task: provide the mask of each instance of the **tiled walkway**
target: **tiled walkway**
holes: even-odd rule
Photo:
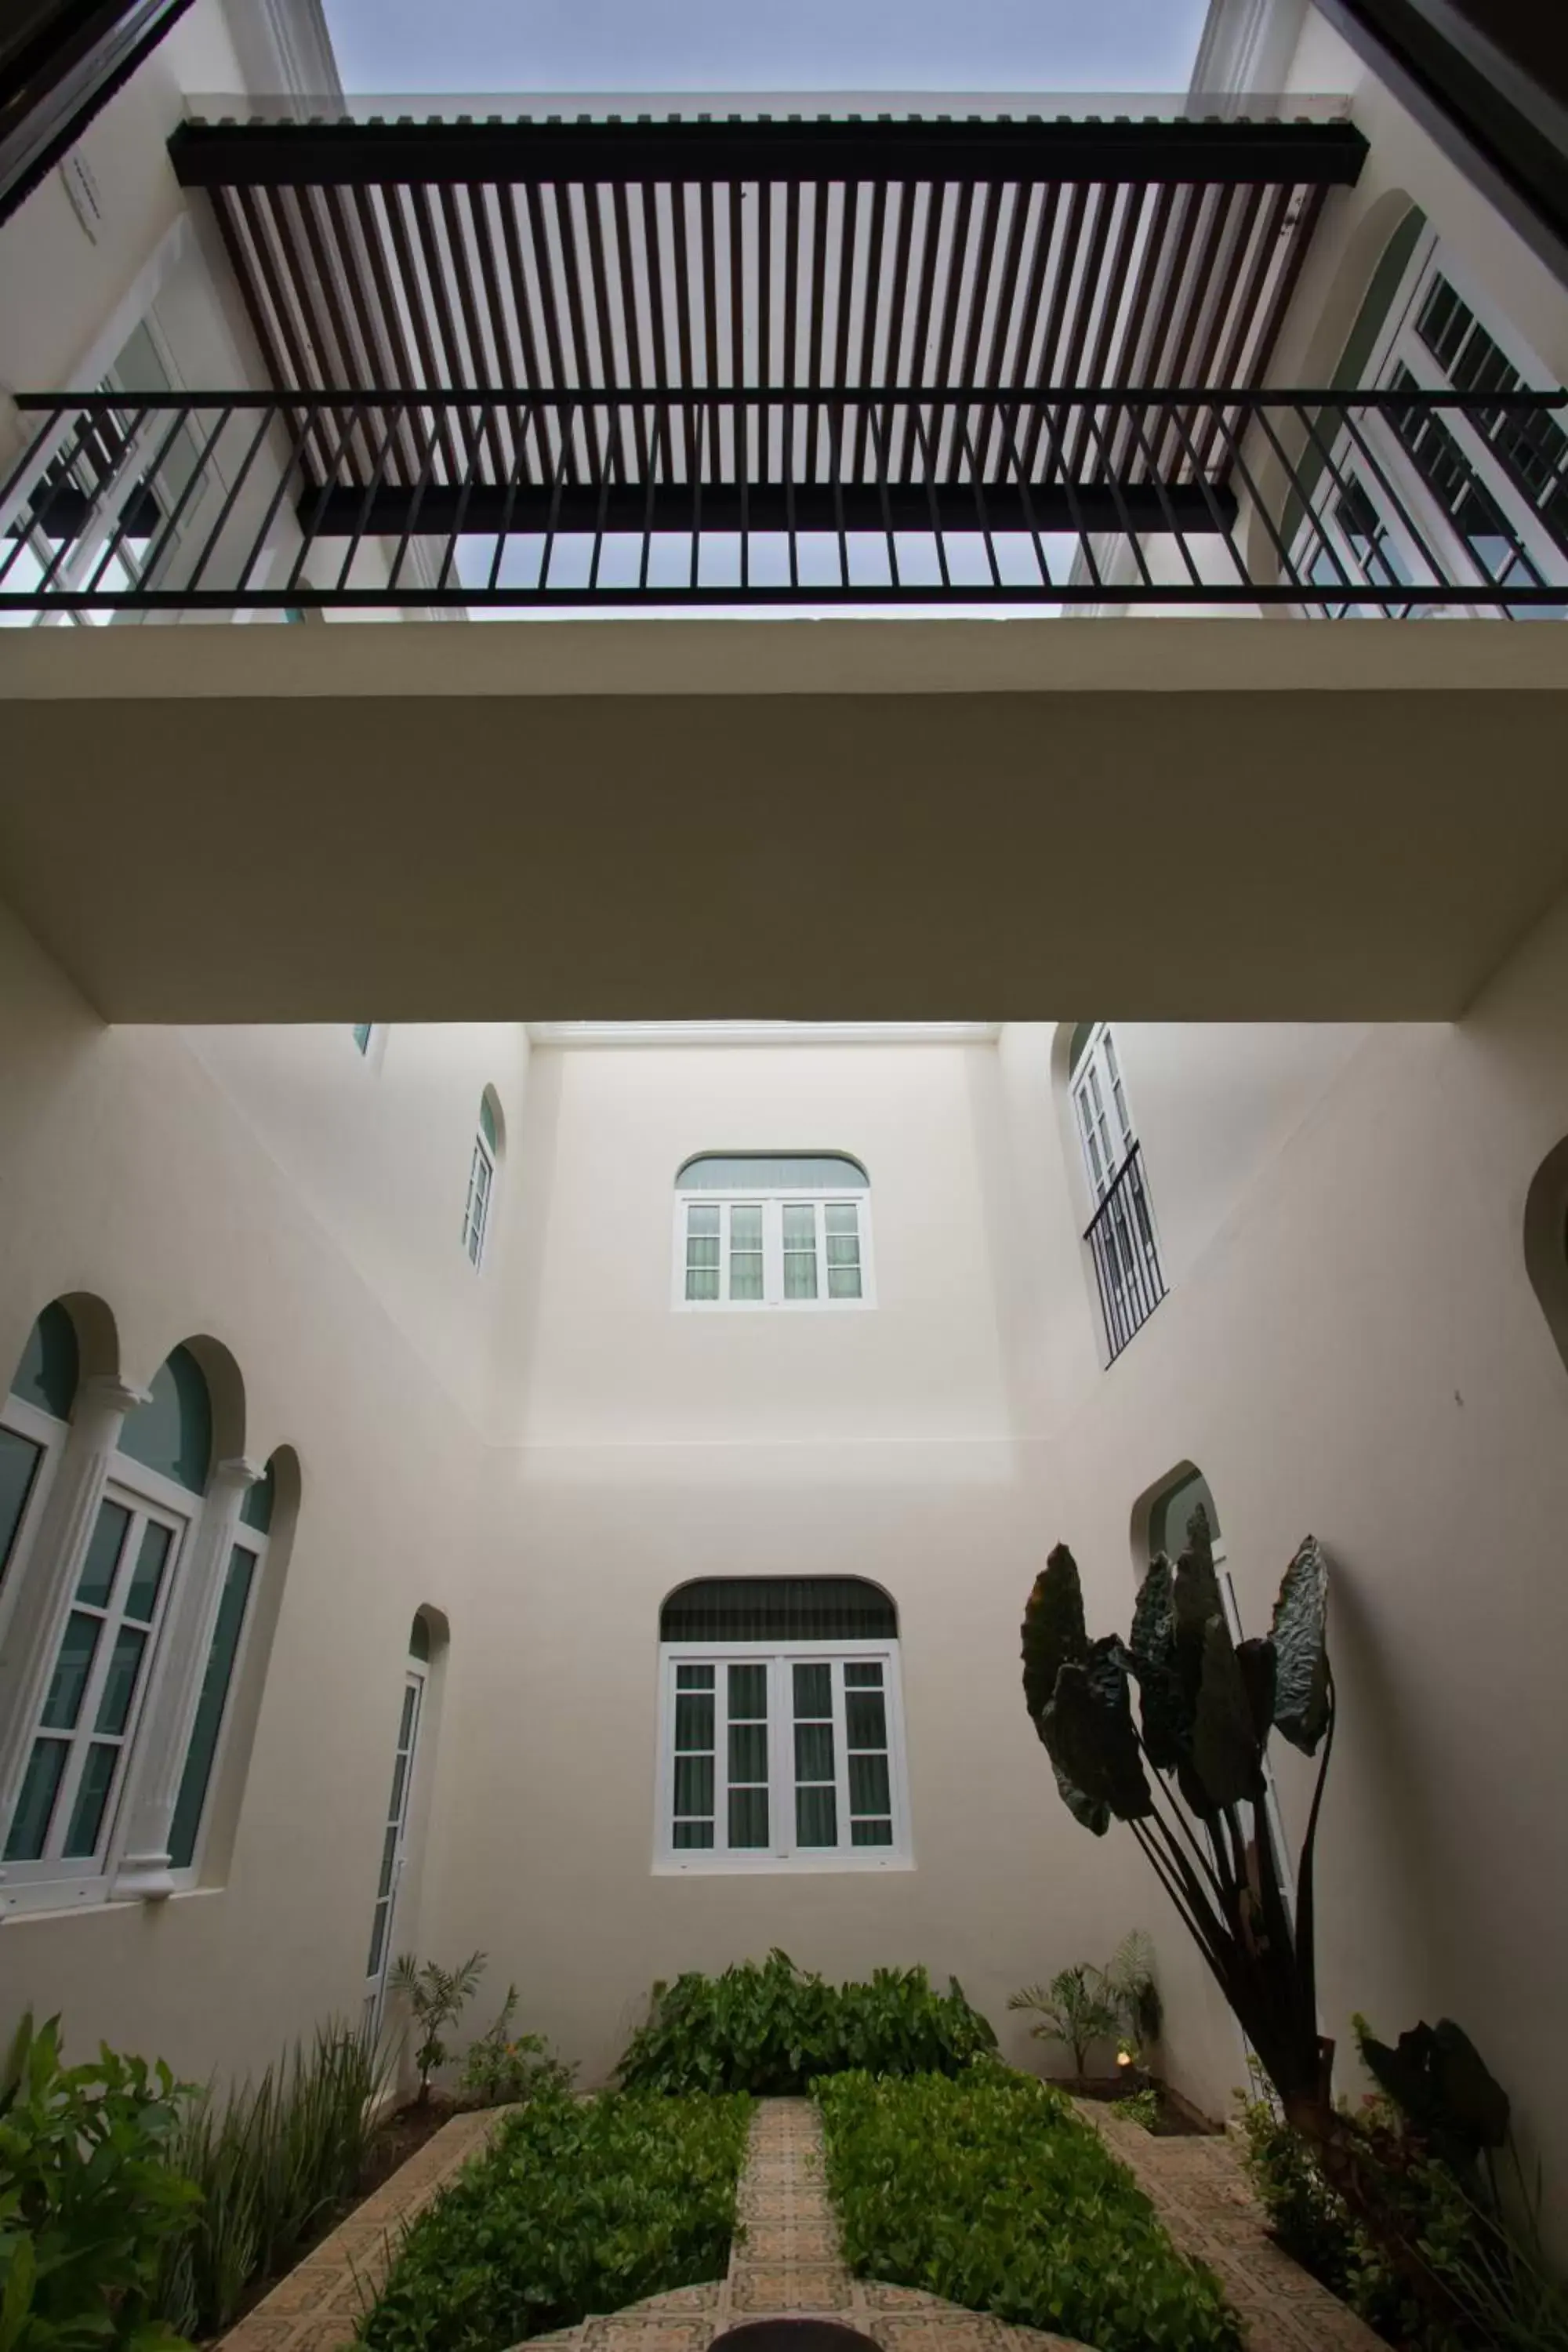
[[[1249,2352],[1386,2352],[1380,2337],[1279,2248],[1268,2235],[1263,2212],[1254,2198],[1232,2137],[1156,2137],[1109,2113],[1103,2105],[1080,2100],[1073,2103],[1138,2179],[1175,2243],[1215,2271],[1243,2325]]]
[[[484,2143],[509,2109],[500,2108],[454,2116],[269,2294],[216,2345],[214,2352],[338,2352],[353,2343],[356,2324],[377,2289],[405,2227]]]

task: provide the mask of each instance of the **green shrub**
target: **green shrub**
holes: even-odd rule
[[[1387,2262],[1325,2178],[1311,2147],[1287,2122],[1256,2067],[1251,2094],[1241,2108],[1247,2172],[1281,2247],[1402,2352],[1568,2352],[1568,2291],[1546,2269],[1533,2211],[1521,2184],[1509,2212],[1495,2185],[1466,2184],[1405,2133],[1388,2101],[1373,2098],[1345,2120],[1358,2130],[1389,2213],[1426,2264],[1433,2292],[1419,2296]]]
[[[190,2335],[217,2332],[237,2316],[255,2281],[280,2271],[360,2185],[374,2134],[374,2108],[384,2084],[386,2063],[345,2027],[327,2025],[251,2083],[219,2097],[211,2087],[189,2096],[168,2142],[170,2162],[197,2184],[202,2201],[194,2221],[165,2247],[156,2306],[169,2321]]]
[[[534,2033],[514,2034],[511,2022],[517,2001],[516,1985],[510,1985],[494,2024],[472,2042],[465,2054],[458,2090],[473,2105],[484,2107],[521,2103],[550,2089],[568,2090],[575,2074],[576,2067],[551,2057],[544,2038]]]
[[[413,2225],[361,2336],[377,2352],[489,2352],[678,2286],[722,2277],[727,2263],[752,2105],[744,2096],[668,2098],[655,2095],[611,2094],[583,2102],[550,2088],[502,2125],[496,2141]]]
[[[0,2077],[0,2346],[4,2352],[147,2352],[182,2343],[158,2318],[155,2289],[162,2247],[186,2222],[198,2191],[167,2161],[178,2094],[168,2068],[101,2050],[98,2061],[68,2069],[60,2062],[58,2018],[35,2032],[30,2013],[22,2020]]]
[[[1160,2115],[1160,2100],[1158,2092],[1152,2086],[1146,2086],[1109,2103],[1110,2112],[1123,2120],[1129,2122],[1152,2134],[1155,2131]]]
[[[444,2035],[475,1992],[488,1957],[478,1949],[450,1971],[431,1959],[419,1964],[412,1953],[399,1954],[389,1975],[389,1988],[408,2001],[416,2042],[414,2059],[419,2078],[417,2099],[422,2105],[429,2101],[431,2075],[452,2055]]]
[[[1237,2352],[1242,2338],[1215,2279],[1178,2252],[1131,2176],[1050,2086],[985,2059],[955,2080],[928,2075],[896,2081],[851,2073],[816,2084],[826,2128],[827,2180],[839,2213],[846,2256],[857,2273],[929,2292],[1005,2320],[1080,2339],[1104,2352]]]
[[[760,2096],[799,2094],[820,2075],[859,2067],[877,2074],[953,2073],[996,2042],[992,2027],[967,2001],[954,1979],[945,1996],[932,1991],[924,1969],[877,1970],[869,1981],[832,1988],[817,1975],[802,1972],[776,1948],[763,1963],[739,1963],[714,1979],[692,1971],[653,1990],[649,2018],[634,2036],[617,2069],[623,2087],[676,2094],[742,2090]]]

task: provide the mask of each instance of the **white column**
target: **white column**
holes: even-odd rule
[[[245,1495],[265,1472],[241,1457],[219,1463],[212,1475],[170,1603],[170,1613],[143,1705],[126,1796],[126,1830],[110,1892],[113,1898],[163,1899],[174,1892],[169,1837],[232,1549],[237,1536]]]
[[[60,1448],[47,1502],[26,1558],[16,1570],[22,1578],[16,1612],[0,1658],[0,1834],[9,1823],[17,1801],[46,1687],[89,1539],[92,1532],[127,1412],[149,1402],[148,1393],[110,1375],[97,1375],[79,1384],[68,1434]]]

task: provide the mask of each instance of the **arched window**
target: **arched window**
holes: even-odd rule
[[[1163,1298],[1166,1287],[1158,1246],[1149,1188],[1115,1038],[1110,1023],[1080,1024],[1072,1040],[1069,1086],[1093,1213],[1084,1234],[1093,1261],[1109,1356],[1112,1362]]]
[[[1321,483],[1298,535],[1295,561],[1309,578],[1347,594],[1327,610],[1339,614],[1422,613],[1424,606],[1357,602],[1356,590],[1396,590],[1446,577],[1464,585],[1541,590],[1557,580],[1560,538],[1568,511],[1568,434],[1549,415],[1502,409],[1435,411],[1396,404],[1363,413],[1359,426],[1344,425],[1317,464]],[[1492,303],[1493,289],[1473,280],[1414,208],[1391,239],[1337,372],[1336,385],[1369,384],[1394,393],[1497,394],[1554,389],[1551,373]],[[1565,607],[1546,604],[1500,609],[1561,616]],[[1469,609],[1497,617],[1496,604]]]
[[[364,2037],[373,2043],[378,2036],[399,1923],[399,1898],[406,1869],[417,1759],[426,1715],[434,1643],[429,1615],[421,1608],[411,1625],[386,1817],[383,1825],[362,2018]]]
[[[77,1328],[58,1301],[38,1318],[0,1417],[1,1530],[7,1561],[0,1647],[0,1909],[56,1908],[116,1896],[163,1896],[189,1879],[197,1860],[209,1792],[268,1533],[274,1485],[239,1456],[244,1399],[233,1360],[211,1340],[174,1348],[143,1393],[105,1372],[80,1379]],[[200,1347],[219,1379],[226,1437],[237,1441],[232,1456],[216,1464],[214,1392],[194,1349]]]
[[[1226,1624],[1233,1642],[1240,1643],[1245,1637],[1233,1577],[1228,1567],[1225,1537],[1214,1495],[1204,1474],[1190,1464],[1180,1470],[1155,1494],[1149,1506],[1144,1551],[1149,1560],[1163,1552],[1173,1563],[1197,1538],[1199,1513],[1206,1531]],[[1290,1909],[1292,1879],[1274,1776],[1266,1754],[1264,1761],[1265,1814],[1277,1861],[1278,1874],[1287,1909]]]
[[[685,1307],[866,1306],[872,1300],[868,1179],[861,1163],[843,1153],[703,1154],[686,1161],[677,1175],[676,1302]]]
[[[500,1106],[492,1087],[486,1087],[481,1097],[478,1126],[474,1139],[463,1225],[463,1244],[471,1264],[477,1270],[481,1264],[490,1217],[495,1177],[501,1150]]]
[[[1544,1160],[1532,1181],[1527,1196],[1524,1226],[1524,1242],[1527,1273],[1564,1364],[1568,1368],[1568,1139],[1563,1139]]]
[[[907,1862],[910,1852],[896,1610],[886,1593],[862,1579],[825,1577],[709,1579],[679,1587],[664,1604],[660,1620],[660,1736],[656,1867],[675,1871],[884,1867]]]

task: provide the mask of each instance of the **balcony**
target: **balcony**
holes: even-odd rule
[[[1544,393],[1122,391],[937,385],[679,394],[658,388],[529,392],[50,394],[18,404],[41,422],[0,498],[0,614],[105,617],[118,614],[639,607],[1153,606],[1207,612],[1284,605],[1314,614],[1555,614],[1568,606],[1563,487],[1494,463],[1484,488],[1468,452],[1534,448],[1563,401]],[[1404,481],[1411,458],[1447,482]]]

